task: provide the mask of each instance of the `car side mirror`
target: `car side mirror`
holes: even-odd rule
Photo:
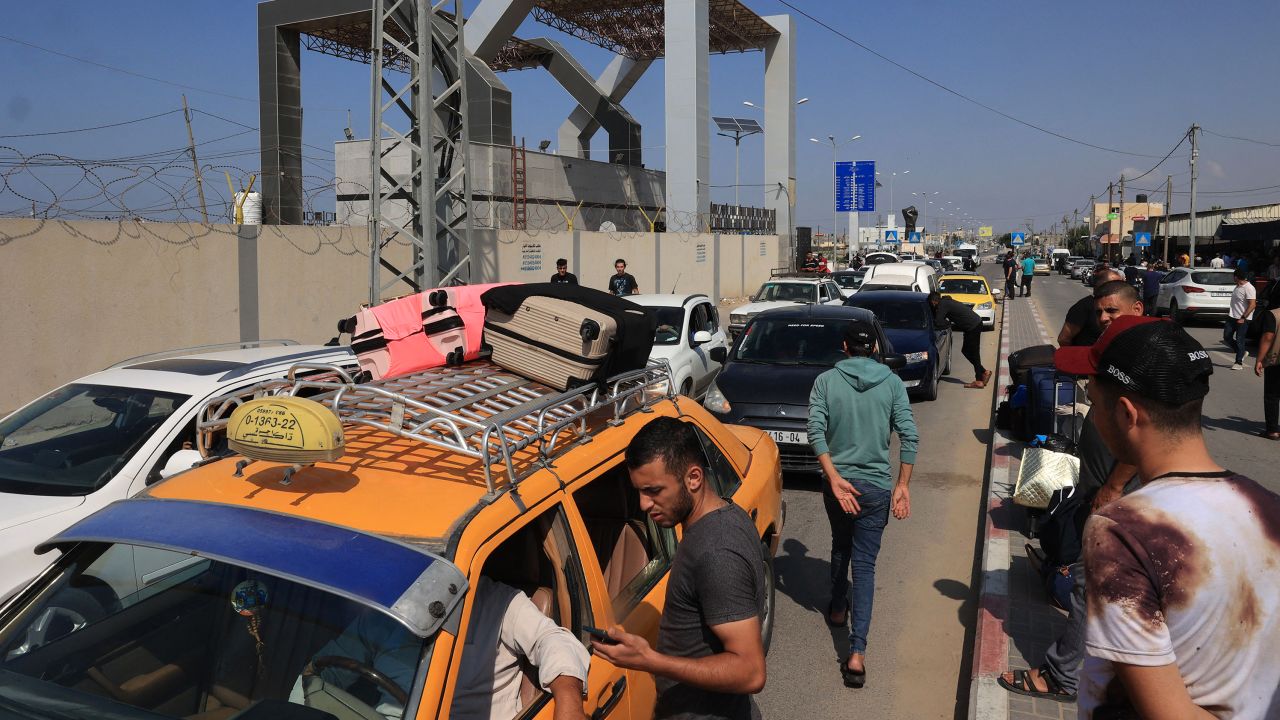
[[[699,345],[711,342],[712,336],[710,332],[703,330],[694,333],[692,337],[692,343],[695,347]]]
[[[882,359],[882,364],[891,369],[894,370],[900,369],[906,366],[906,359],[904,355],[898,354],[887,354]]]
[[[724,347],[715,347],[710,350],[709,356],[712,361],[723,364],[727,359],[728,349]]]

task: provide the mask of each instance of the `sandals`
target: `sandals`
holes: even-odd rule
[[[827,624],[832,627],[844,627],[848,621],[848,613],[849,609],[847,603],[841,602],[842,607],[839,611],[836,608],[837,601],[833,600],[829,603],[825,617]],[[837,612],[842,614],[841,620],[837,622],[832,619]]]
[[[841,674],[844,686],[848,688],[856,689],[865,687],[866,677],[865,667],[862,671],[856,672],[848,668],[848,657],[839,661]]]
[[[1259,436],[1265,439],[1276,441],[1280,441],[1280,432],[1271,432],[1263,431],[1259,432]]]
[[[1014,670],[1012,682],[1006,680],[1003,673],[996,679],[1000,686],[1013,693],[1030,697],[1048,699],[1064,702],[1076,702],[1077,694],[1068,692],[1059,685],[1047,674],[1041,671],[1039,677],[1046,683],[1047,691],[1041,691],[1037,689],[1034,682],[1031,678],[1029,670]]]

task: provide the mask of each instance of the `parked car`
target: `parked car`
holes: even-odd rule
[[[971,307],[982,320],[984,329],[994,329],[996,292],[991,289],[985,277],[977,274],[958,274],[948,273],[939,277],[939,292]]]
[[[1169,317],[1176,322],[1182,322],[1190,318],[1210,315],[1222,317],[1229,314],[1232,292],[1235,288],[1234,271],[1222,269],[1190,268],[1180,267],[1172,270],[1162,277],[1156,304],[1156,312]]]
[[[1092,273],[1097,264],[1095,260],[1088,258],[1080,258],[1073,262],[1070,268],[1069,272],[1071,279],[1082,279],[1086,276]]]
[[[842,344],[844,328],[854,318],[876,323],[880,359],[893,367],[901,367],[902,358],[893,359],[893,347],[870,311],[858,308],[811,305],[767,311],[754,318],[739,339],[704,400],[704,405],[719,421],[757,428],[767,433],[778,444],[783,470],[815,472],[820,468],[809,446],[806,431],[809,395],[816,377],[845,357]]]
[[[888,263],[896,263],[900,262],[900,257],[894,253],[883,251],[876,251],[867,254],[864,259],[864,266],[870,266]]]
[[[720,326],[717,307],[708,296],[701,294],[685,296],[667,294],[629,295],[627,300],[651,309],[657,318],[655,340],[650,359],[667,362],[670,366],[675,387],[680,394],[700,399],[722,365],[712,357],[716,348],[727,349],[729,344],[727,334]]]
[[[621,626],[655,644],[678,533],[647,514],[625,468],[623,450],[641,427],[660,415],[690,423],[702,443],[711,487],[749,513],[757,528],[766,589],[762,631],[767,644],[775,616],[772,562],[782,527],[781,475],[776,444],[758,429],[724,426],[695,403],[651,398],[651,389],[672,382],[664,369],[651,367],[564,394],[479,361],[366,385],[331,383],[305,416],[340,429],[341,457],[298,465],[266,459],[258,450],[207,464],[150,487],[140,496],[112,504],[55,536],[44,547],[66,550],[61,558],[0,611],[0,667],[6,708],[25,717],[410,718],[442,718],[466,684],[459,671],[475,652],[492,668],[494,647],[464,643],[472,626],[498,620],[477,603],[477,587],[499,582],[529,596],[537,608],[587,646],[590,627]],[[591,658],[583,702],[586,713],[621,720],[652,717],[656,693],[653,675],[617,667],[597,655]],[[133,593],[113,575],[136,549],[163,555],[171,565]],[[529,679],[521,681],[522,718],[551,718],[550,695]],[[272,396],[286,417],[302,417],[305,407]]]
[[[771,309],[790,306],[798,303],[805,304],[810,303],[836,305],[842,305],[844,298],[838,285],[828,277],[816,277],[811,276],[781,276],[773,278],[763,284],[751,298],[751,303],[731,309],[729,330],[731,335],[735,337],[743,330],[752,317],[761,312]]]
[[[910,394],[925,400],[936,399],[941,376],[949,374],[952,342],[950,327],[936,325],[933,311],[924,293],[896,291],[873,291],[865,289],[846,301],[846,306],[868,309],[874,313],[894,350],[905,358],[905,366],[898,372]]]
[[[1051,272],[1050,262],[1045,258],[1037,255],[1034,259],[1034,274],[1038,276],[1043,275],[1049,275]]]
[[[882,290],[901,290],[927,293],[937,289],[937,275],[933,268],[923,264],[901,262],[903,263],[887,263],[870,267],[864,278],[860,291],[875,289]]]
[[[856,270],[843,270],[832,273],[831,278],[839,287],[841,295],[846,298],[855,294],[865,278],[866,272],[866,268],[861,268]]]
[[[0,420],[0,598],[7,597],[28,583],[53,558],[35,554],[35,546],[106,505],[139,492],[156,481],[189,468],[202,459],[196,449],[196,413],[201,404],[212,397],[244,391],[265,381],[284,378],[296,363],[331,363],[355,371],[355,358],[349,348],[299,345],[292,341],[259,341],[177,350],[131,358],[53,390]]]
[[[1079,256],[1069,255],[1062,259],[1058,267],[1057,268],[1060,274],[1066,275],[1070,275],[1072,269],[1077,262],[1083,258]]]

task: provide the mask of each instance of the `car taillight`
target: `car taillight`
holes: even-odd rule
[[[1180,289],[1187,293],[1200,293],[1205,292],[1204,288],[1192,286],[1180,286]]]

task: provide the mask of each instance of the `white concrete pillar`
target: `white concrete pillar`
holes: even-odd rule
[[[666,214],[668,231],[705,231],[705,217],[709,212],[710,154],[708,0],[665,0],[665,120]]]
[[[791,230],[794,226],[796,161],[795,140],[795,62],[794,23],[790,15],[777,15],[762,18],[781,34],[767,43],[765,50],[764,117],[764,206],[776,210],[776,221],[778,233],[785,247],[792,248]]]

